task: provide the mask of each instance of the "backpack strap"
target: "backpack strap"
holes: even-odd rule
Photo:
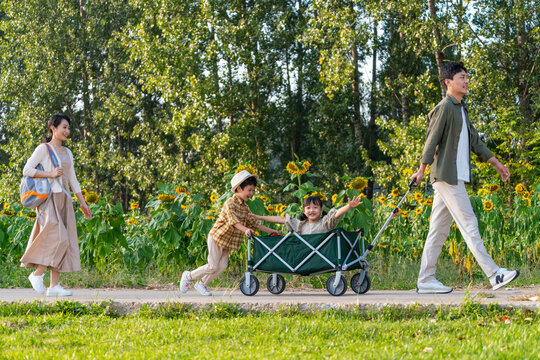
[[[49,157],[52,163],[54,168],[56,168],[60,167],[58,160],[50,144],[46,143],[45,144],[46,148],[47,147]],[[58,177],[53,179],[59,182],[58,183],[63,191],[68,197],[69,198],[71,198],[71,194],[64,188],[59,178]]]

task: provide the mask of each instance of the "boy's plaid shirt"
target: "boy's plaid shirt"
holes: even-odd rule
[[[210,231],[209,236],[212,236],[215,242],[223,249],[231,251],[238,250],[244,237],[244,233],[233,226],[239,223],[253,230],[258,229],[259,223],[256,219],[249,216],[249,208],[246,203],[235,194],[225,202],[218,218],[216,222]]]

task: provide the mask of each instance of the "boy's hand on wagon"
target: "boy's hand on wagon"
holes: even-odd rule
[[[250,236],[255,235],[255,231],[254,231],[251,229],[247,228],[244,232],[247,237],[252,237]]]
[[[354,199],[348,199],[348,204],[351,208],[355,208],[356,207],[360,204],[360,198],[357,196],[356,196],[352,198]]]

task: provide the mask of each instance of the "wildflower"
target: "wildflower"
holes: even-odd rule
[[[237,169],[235,173],[235,174],[240,172],[241,171],[246,170],[251,174],[255,174],[255,169],[249,164],[247,165],[240,165]]]
[[[294,162],[289,162],[286,167],[287,171],[290,173],[295,174],[299,174],[299,170],[300,172],[298,165]]]
[[[266,196],[262,195],[261,197],[260,195],[260,199],[264,202],[266,202],[270,199]]]
[[[352,180],[348,187],[351,189],[353,189],[357,190],[361,192],[367,187],[368,182],[365,178],[361,177],[356,177],[356,178]]]
[[[217,201],[217,196],[214,194],[213,193],[210,197],[210,201],[213,203]]]
[[[34,212],[30,212],[26,214],[26,218],[29,219],[35,219],[36,217],[36,213]]]
[[[184,212],[189,206],[188,204],[182,204],[181,207]]]
[[[484,210],[489,211],[491,211],[493,208],[493,203],[489,200],[487,200],[483,202],[483,206]]]
[[[413,253],[413,258],[417,259],[415,258],[417,258],[419,254],[417,250],[416,252]]]
[[[530,193],[528,191],[524,191],[522,194],[522,198],[523,200],[527,200],[530,199]]]
[[[499,190],[500,188],[500,186],[496,184],[491,184],[493,185],[490,185],[489,189],[489,193],[493,193]]]
[[[189,238],[192,236],[192,232],[186,232],[186,236]]]
[[[175,200],[175,196],[166,194],[162,194],[158,195],[158,200],[162,202],[163,203],[170,203],[174,201]]]
[[[433,202],[433,200],[431,199],[426,199],[423,204],[425,206],[432,206]]]
[[[516,194],[521,194],[526,191],[526,189],[524,185],[520,183],[516,185],[515,190]]]
[[[402,170],[402,174],[407,177],[413,174],[413,170],[410,168],[406,168]]]
[[[90,204],[94,204],[98,202],[98,195],[94,192],[87,192],[87,193],[85,197],[85,201]]]
[[[484,197],[486,196],[488,192],[485,188],[480,188],[482,189],[479,189],[477,193],[480,197]]]
[[[382,248],[386,248],[388,245],[388,243],[384,242],[380,243],[377,245]]]
[[[417,215],[421,214],[423,210],[421,209],[423,208],[419,207],[415,209],[415,214]]]
[[[178,187],[175,189],[175,193],[178,194],[180,194],[185,193],[183,194],[189,195],[189,190],[185,187]]]
[[[418,200],[422,199],[422,194],[418,192],[414,194],[414,199],[418,201]]]
[[[380,203],[384,203],[386,201],[386,197],[383,195],[381,195],[378,199],[378,200]]]
[[[391,196],[394,197],[398,197],[400,193],[398,189],[393,189],[391,193]]]
[[[139,208],[139,206],[138,202],[134,202],[130,204],[130,208],[133,210],[135,210]]]

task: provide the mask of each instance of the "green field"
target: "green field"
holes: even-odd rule
[[[402,358],[537,359],[540,355],[540,312],[515,309],[502,309],[495,306],[483,307],[472,301],[466,301],[460,308],[432,309],[418,307],[392,308],[364,311],[359,310],[306,313],[290,306],[274,313],[244,312],[233,305],[215,304],[201,310],[193,310],[181,304],[171,304],[156,308],[144,307],[137,314],[119,315],[108,303],[89,306],[67,302],[45,305],[39,303],[0,305],[0,359],[41,358],[100,358],[131,359],[135,358],[222,359],[315,359]]]

